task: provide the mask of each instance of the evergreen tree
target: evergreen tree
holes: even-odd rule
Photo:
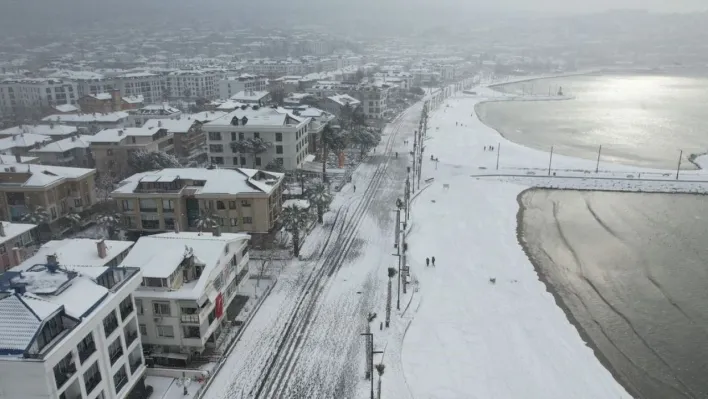
[[[292,234],[293,242],[293,252],[294,256],[298,257],[300,253],[300,234],[302,230],[306,229],[310,219],[310,214],[308,210],[295,206],[283,208],[282,215],[282,221],[285,229]]]
[[[169,168],[179,168],[181,165],[176,157],[167,153],[158,151],[156,152],[138,151],[130,154],[128,160],[128,165],[132,173],[138,173],[155,170],[159,170]]]
[[[323,215],[328,209],[333,199],[331,194],[329,191],[329,186],[321,182],[317,182],[309,189],[307,197],[312,205],[316,207],[318,221],[320,224],[323,223]]]

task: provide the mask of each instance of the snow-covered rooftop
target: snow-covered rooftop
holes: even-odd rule
[[[77,112],[80,110],[77,106],[70,104],[59,104],[52,107],[56,110],[56,111],[64,113]]]
[[[143,128],[152,129],[160,128],[167,129],[168,132],[175,133],[187,133],[192,126],[196,120],[189,118],[183,117],[176,119],[151,119],[147,121],[143,124]]]
[[[204,123],[212,121],[223,117],[229,113],[222,111],[204,111],[198,113],[183,115],[182,117],[198,121]]]
[[[92,137],[91,141],[103,143],[108,142],[119,142],[127,137],[150,137],[160,130],[157,128],[149,128],[141,127],[139,128],[133,127],[127,128],[119,128],[102,130]]]
[[[336,95],[328,97],[331,100],[335,102],[341,106],[349,105],[351,106],[355,106],[361,103],[360,101],[353,97],[349,95],[345,94],[340,94],[342,95]]]
[[[122,97],[123,101],[129,104],[139,104],[144,103],[144,96],[142,95],[135,95],[133,96],[126,96]]]
[[[11,164],[17,164],[17,157],[12,155],[10,155],[0,154],[0,167],[2,167],[2,165]],[[38,157],[22,156],[20,158],[20,163],[32,163],[38,160]]]
[[[234,118],[238,118],[241,122],[245,116],[248,125],[253,126],[284,126],[291,125],[296,126],[303,122],[305,118],[295,117],[288,109],[285,113],[280,109],[269,107],[260,107],[256,106],[252,107],[248,107],[236,109],[223,117],[205,124],[208,126],[231,126]]]
[[[45,264],[48,255],[56,255],[58,263],[70,270],[80,271],[86,268],[92,268],[104,266],[113,260],[114,258],[130,248],[134,243],[131,241],[122,241],[104,240],[106,248],[106,257],[100,258],[98,251],[98,244],[101,240],[73,238],[75,239],[52,240],[42,245],[35,255],[25,260],[18,266],[12,269],[14,271],[25,270],[37,264]]]
[[[211,233],[181,232],[170,232],[142,237],[137,242],[131,251],[120,265],[128,267],[137,267],[141,269],[144,277],[167,278],[178,268],[188,253],[193,253],[196,262],[205,266],[200,278],[195,282],[184,284],[181,289],[164,294],[174,293],[180,296],[195,299],[201,297],[210,278],[211,272],[217,266],[227,244],[250,239],[250,235],[238,233],[223,233],[219,236],[215,236]],[[141,287],[136,295],[140,295],[140,290],[150,290],[146,287]]]
[[[37,226],[34,224],[17,223],[2,221],[0,221],[0,225],[2,226],[0,230],[0,244],[4,244],[5,242],[23,234],[35,228]]]
[[[73,80],[100,80],[106,78],[102,74],[89,71],[80,71],[64,70],[55,72],[48,76],[56,78],[61,78]]]
[[[69,114],[51,115],[41,119],[46,122],[83,123],[116,123],[128,118],[129,114],[124,111],[116,111],[118,112],[106,113],[97,113],[75,114]]]
[[[245,104],[241,102],[232,100],[227,100],[223,101],[216,101],[211,104],[217,105],[215,108],[221,112],[235,110],[233,109],[239,108]]]
[[[176,179],[204,181],[204,186],[192,186],[196,191],[195,195],[204,195],[223,194],[232,195],[252,193],[260,193],[269,194],[285,174],[280,173],[241,168],[233,169],[180,168],[174,168],[140,173],[131,176],[121,182],[121,186],[115,190],[113,194],[125,194],[134,192],[141,181],[157,182],[161,179],[168,179],[172,182]]]
[[[172,107],[167,104],[158,105],[157,103],[152,105],[148,105],[141,108],[129,111],[131,114],[138,115],[170,115],[177,114],[181,112],[176,108]]]
[[[248,102],[260,101],[269,95],[269,91],[241,91],[231,96],[230,99],[235,101]]]
[[[104,93],[90,94],[88,96],[93,98],[97,100],[101,100],[103,101],[112,99],[112,97],[111,93],[103,92]]]
[[[31,153],[59,153],[78,148],[88,148],[93,137],[89,135],[83,135],[79,136],[74,136],[66,138],[43,145],[41,147],[28,151]]]
[[[302,199],[291,199],[284,201],[282,206],[283,208],[292,207],[296,207],[302,209],[307,209],[310,207],[310,203],[308,200]]]
[[[1,139],[0,140],[0,151],[6,151],[18,147],[22,148],[31,147],[38,143],[46,142],[47,141],[51,141],[51,138],[45,135],[36,134],[30,133],[23,133]]]
[[[0,178],[0,184],[6,184],[18,187],[45,187],[62,181],[65,179],[73,179],[89,175],[95,173],[95,169],[56,166],[50,165],[24,164],[5,164],[0,166],[0,173],[13,173],[19,175],[29,175],[24,182],[14,179],[11,181],[4,181]]]

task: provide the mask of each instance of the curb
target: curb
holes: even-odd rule
[[[267,298],[277,283],[278,279],[276,278],[273,283],[264,293],[261,297],[261,299],[245,321],[225,352],[208,378],[205,384],[201,386],[201,387],[194,396],[195,399],[202,399],[208,390],[214,378],[222,369],[226,359],[230,356],[241,337],[253,318]]]

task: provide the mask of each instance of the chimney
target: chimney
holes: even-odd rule
[[[105,240],[102,239],[96,243],[97,247],[97,250],[99,258],[103,259],[107,257],[107,247],[105,243]]]
[[[16,266],[22,263],[22,254],[21,249],[17,247],[13,247],[12,249],[11,262],[12,266]]]
[[[56,271],[58,267],[58,263],[56,254],[51,254],[53,255],[47,255],[47,268],[49,272],[53,274],[57,272]]]
[[[0,236],[5,237],[6,235],[4,227],[4,222],[0,221]]]
[[[221,228],[220,226],[216,226],[214,229],[213,236],[218,237],[222,236],[221,235]]]

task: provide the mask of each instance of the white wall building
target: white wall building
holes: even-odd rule
[[[169,73],[166,78],[167,86],[167,92],[170,98],[198,98],[215,99],[219,93],[218,90],[218,83],[224,74],[223,72],[195,70],[181,70]]]
[[[207,134],[207,143],[210,160],[213,164],[228,167],[235,167],[248,166],[255,168],[262,168],[272,161],[283,165],[285,170],[294,170],[301,166],[308,152],[308,130],[309,118],[296,116],[284,109],[275,109],[271,107],[246,106],[235,110],[223,117],[203,125],[203,129]],[[245,139],[260,138],[272,144],[265,152],[258,154],[234,152],[230,143]]]
[[[9,115],[18,112],[23,108],[30,108],[39,109],[62,104],[75,104],[79,97],[76,83],[59,79],[45,78],[25,78],[21,79],[3,80],[0,84],[0,114],[5,115]]]
[[[142,281],[140,270],[136,268],[69,265],[60,264],[53,254],[42,264],[33,265],[21,271],[10,271],[0,276],[0,393],[9,398],[60,399],[99,399],[122,398],[144,390],[145,365],[133,298],[133,293]]]
[[[218,98],[223,99],[228,99],[232,96],[240,92],[247,92],[254,91],[256,92],[268,90],[268,79],[264,76],[247,74],[243,74],[239,76],[228,77],[219,81],[218,84]]]
[[[165,93],[167,89],[167,78],[156,74],[145,72],[135,72],[118,75],[114,79],[116,89],[120,90],[121,96],[125,97],[139,95],[143,96],[145,104],[154,104],[163,101]]]
[[[248,273],[248,249],[249,235],[234,233],[217,233],[176,232],[152,235],[140,238],[122,265],[138,268],[142,270],[143,283],[135,294],[139,324],[142,340],[153,361],[158,365],[186,366],[195,355],[202,354],[206,348],[214,346],[228,317],[228,308],[239,291],[239,287]]]
[[[129,125],[129,113],[124,111],[117,111],[119,112],[105,113],[66,114],[51,115],[42,119],[42,122],[48,124],[63,124],[77,127],[82,132],[95,133],[101,130],[106,129],[121,128]]]
[[[76,82],[78,94],[77,98],[87,95],[109,92],[115,88],[115,81],[101,74],[89,71],[81,71],[61,70],[49,75],[49,77],[61,79]]]

